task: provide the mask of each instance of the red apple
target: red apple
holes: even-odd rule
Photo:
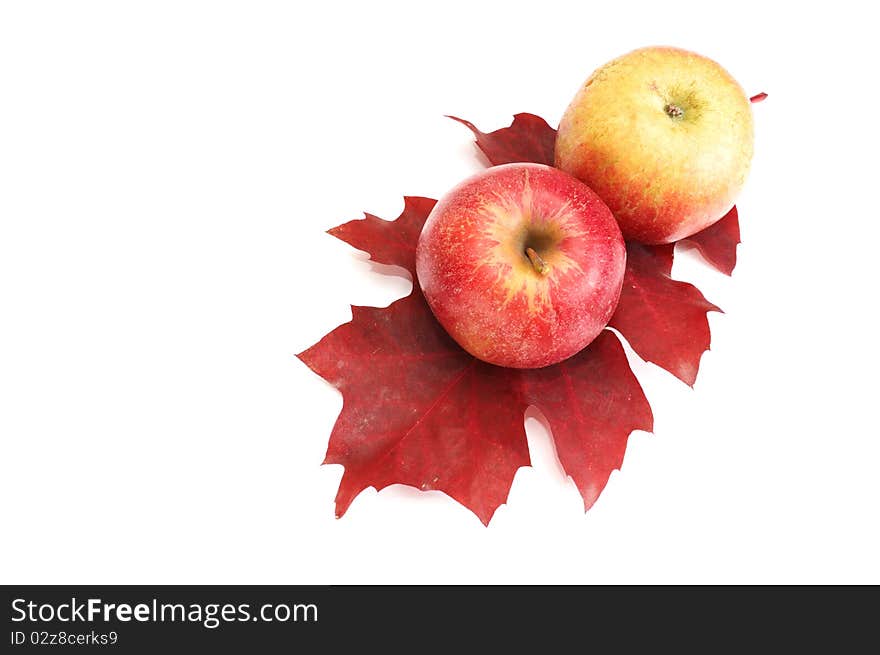
[[[623,237],[609,209],[590,188],[558,169],[538,164],[511,164],[490,168],[463,181],[437,203],[422,230],[416,250],[417,278],[426,299],[439,322],[464,349],[481,360],[504,367],[535,368],[550,365],[570,357],[588,345],[606,325],[616,307],[622,285],[626,257]]]
[[[669,243],[691,235],[718,221],[731,209],[748,173],[753,150],[753,122],[750,101],[736,80],[715,61],[688,51],[669,47],[648,47],[621,56],[593,72],[568,107],[559,126],[555,150],[555,165],[585,182],[605,201],[616,217],[625,237],[650,244]]]

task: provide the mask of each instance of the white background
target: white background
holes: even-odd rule
[[[653,2],[542,2],[442,3],[99,2],[4,2],[0,7],[0,577],[3,583],[720,582],[880,582],[880,447],[876,413],[878,93],[875,24],[856,4]],[[342,520],[334,520],[333,499],[343,469],[320,465],[342,397],[293,357],[350,316],[349,303],[384,306],[408,292],[410,282],[373,273],[365,258],[323,231],[367,211],[392,219],[401,211],[403,194],[437,196],[480,166],[468,132],[442,114],[467,116],[487,131],[506,125],[516,111],[536,112],[555,125],[578,86],[595,67],[634,47],[660,43],[690,48],[721,61],[751,94],[767,90],[770,99],[755,107],[757,138],[753,173],[739,202],[743,241],[732,279],[710,270],[693,252],[678,257],[674,275],[693,282],[728,313],[710,315],[713,340],[694,391],[628,353],[656,413],[655,435],[633,434],[623,466],[589,514],[555,458],[549,436],[533,418],[526,422],[534,467],[521,470],[489,528],[446,496],[398,487],[362,493]]]

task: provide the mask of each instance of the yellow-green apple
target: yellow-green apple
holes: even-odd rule
[[[630,52],[602,66],[589,77],[566,110],[560,123],[555,149],[555,165],[588,184],[612,210],[625,237],[650,244],[668,243],[691,235],[713,224],[730,210],[747,177],[753,150],[753,119],[749,99],[735,79],[715,61],[692,52],[670,47],[649,47]]]
[[[626,258],[624,241],[610,210],[592,190],[568,174],[546,165],[523,163],[492,167],[461,182],[437,203],[427,219],[416,247],[417,280],[437,320],[465,350],[485,362],[513,368],[538,368],[564,360],[586,347],[607,324],[619,300]]]

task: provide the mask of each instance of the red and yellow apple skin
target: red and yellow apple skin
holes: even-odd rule
[[[649,244],[669,243],[690,236],[719,220],[730,210],[746,179],[753,152],[753,121],[750,101],[736,80],[716,62],[693,52],[669,47],[649,47],[630,52],[602,66],[589,77],[565,112],[559,126],[555,150],[555,165],[585,182],[604,200],[615,216],[625,237]]]
[[[423,227],[416,250],[417,280],[432,311],[444,328],[465,350],[481,360],[504,367],[535,368],[551,365],[574,355],[590,343],[606,325],[616,307],[622,285],[626,257],[624,240],[610,210],[594,192],[576,179],[552,167],[536,164],[510,164],[486,169],[459,184],[437,203]]]

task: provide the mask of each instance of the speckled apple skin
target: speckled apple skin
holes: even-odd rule
[[[624,240],[611,212],[601,199],[583,183],[555,168],[538,164],[511,164],[489,168],[460,183],[436,204],[425,224],[416,247],[417,280],[436,318],[461,347],[481,360],[504,367],[537,368],[560,362],[585,348],[607,324],[616,307],[622,285],[626,255]],[[539,273],[524,251],[532,245],[546,265],[546,273]]]
[[[559,126],[555,150],[555,165],[588,184],[605,202],[616,217],[625,237],[649,244],[669,243],[690,236],[721,219],[732,207],[745,182],[753,153],[753,118],[750,100],[735,79],[717,63],[696,53],[671,47],[648,47],[628,53],[599,68],[585,82],[565,112]],[[671,117],[665,109],[670,104],[681,108],[681,116]]]

